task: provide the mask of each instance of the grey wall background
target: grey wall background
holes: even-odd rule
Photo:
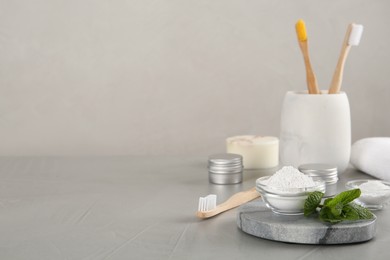
[[[87,0],[0,0],[0,155],[84,155],[137,154],[208,154],[225,150],[225,138],[232,135],[245,134],[279,135],[279,114],[284,93],[289,90],[302,90],[306,88],[303,60],[296,40],[294,25],[299,18],[304,18],[308,29],[312,62],[321,88],[328,89],[348,22],[363,23],[365,29],[360,46],[352,49],[346,65],[343,88],[348,94],[351,104],[353,141],[367,136],[390,136],[390,100],[390,29],[390,1],[382,0],[311,1],[231,0],[135,0],[131,1]]]

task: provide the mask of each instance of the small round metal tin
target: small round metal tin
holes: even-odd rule
[[[229,153],[222,153],[220,154],[216,154],[209,156],[208,162],[209,180],[211,183],[218,184],[232,184],[241,183],[243,178],[243,158],[241,155]]]
[[[326,189],[324,197],[330,197],[336,194],[337,193],[337,189],[338,175],[337,167],[333,165],[325,164],[314,163],[312,164],[304,164],[299,166],[298,169],[303,173],[313,178],[314,182],[319,180],[324,181],[326,185]]]

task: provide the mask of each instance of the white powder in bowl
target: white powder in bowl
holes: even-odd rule
[[[373,207],[377,207],[376,209],[381,208],[382,206],[381,205],[390,199],[390,186],[386,185],[380,181],[376,180],[372,180],[365,182],[357,186],[361,191],[361,195],[358,199],[358,201],[362,202],[364,204],[368,207],[374,209]],[[375,206],[375,205],[379,205],[380,206]]]
[[[381,181],[374,180],[372,181],[368,181],[358,186],[359,190],[360,188],[362,192],[373,192],[385,190],[390,190],[390,187],[382,183]]]
[[[297,169],[291,166],[284,166],[283,168],[278,171],[267,180],[265,184],[269,186],[270,187],[280,189],[299,188],[303,188],[312,187],[316,185],[312,178],[304,174]]]

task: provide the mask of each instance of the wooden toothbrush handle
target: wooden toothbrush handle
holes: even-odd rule
[[[220,213],[221,212],[223,212],[239,206],[247,202],[259,197],[261,195],[256,191],[255,187],[251,189],[246,191],[236,193],[223,203],[216,207],[221,209]]]
[[[221,213],[229,210],[239,206],[245,203],[260,197],[260,194],[256,191],[255,187],[251,189],[246,191],[236,193],[223,203],[218,205],[215,209],[210,211],[204,212],[198,212],[198,217],[203,218],[207,218],[212,217]]]
[[[306,72],[306,76],[308,88],[308,93],[311,94],[320,94],[320,89],[319,91],[317,80],[312,68],[309,56],[307,41],[299,41],[299,45],[301,49],[304,59],[305,66]]]
[[[350,46],[348,45],[344,45],[340,54],[338,62],[332,79],[331,85],[328,92],[330,94],[335,94],[340,92],[343,76],[343,72],[345,64],[346,59],[348,55],[350,48]]]
[[[328,93],[331,94],[335,94],[340,92],[341,87],[345,62],[348,55],[350,49],[350,45],[348,45],[349,38],[352,30],[352,25],[349,25],[347,29],[346,35],[345,35],[337,65],[334,73],[330,87]]]

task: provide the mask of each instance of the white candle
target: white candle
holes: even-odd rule
[[[244,135],[238,136],[230,137],[226,139],[226,144],[227,152],[230,153],[239,154],[243,156],[243,164],[245,169],[261,169],[272,168],[278,166],[279,162],[279,140],[277,137],[267,136]]]

